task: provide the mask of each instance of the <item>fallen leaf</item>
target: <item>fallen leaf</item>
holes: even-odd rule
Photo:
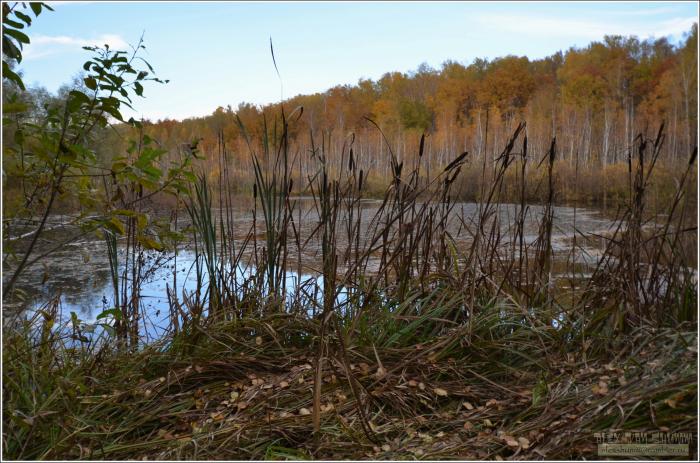
[[[474,406],[469,402],[463,402],[462,406],[468,410],[473,410],[474,408]]]
[[[418,382],[414,380],[409,380],[407,384],[411,387],[416,387],[418,386]]]
[[[238,399],[239,395],[240,394],[236,391],[232,391],[230,394],[230,397],[232,401],[234,401]]]
[[[418,384],[418,388],[421,390],[425,390],[425,386],[426,387],[424,383],[422,382],[421,382]]]
[[[470,431],[474,429],[474,425],[470,422],[469,421],[465,421],[463,428],[468,431]]]
[[[435,394],[442,397],[446,397],[448,394],[449,393],[445,390],[441,388],[434,388],[433,390]]]
[[[302,416],[310,415],[311,413],[311,411],[306,408],[301,408],[299,411],[299,415]]]
[[[519,442],[514,439],[514,438],[510,436],[505,436],[504,439],[505,443],[510,447],[518,448],[520,446]]]
[[[383,444],[385,445],[382,445],[381,449],[386,452],[390,451],[391,449],[391,447],[387,444]]]
[[[286,381],[282,381],[279,383],[279,387],[285,389],[283,388],[287,388],[289,385],[290,384]]]
[[[223,413],[219,412],[214,412],[210,413],[210,415],[211,419],[216,422],[221,421],[225,418],[224,417]]]
[[[603,381],[601,381],[597,384],[593,385],[591,389],[594,394],[601,395],[605,395],[609,392],[608,389],[607,385],[608,384]]]
[[[524,437],[520,437],[517,439],[520,445],[523,449],[528,449],[530,445],[530,443],[528,439]]]
[[[258,346],[262,345],[263,340],[261,340],[263,339],[259,336],[255,338],[255,342]]]

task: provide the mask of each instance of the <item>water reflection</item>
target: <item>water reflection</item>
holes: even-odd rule
[[[100,312],[115,306],[106,247],[102,240],[85,240],[69,244],[26,271],[17,285],[26,295],[23,307],[38,308],[54,295],[60,294],[61,320],[68,321],[73,311],[85,323],[93,323]],[[141,285],[142,337],[158,338],[169,324],[170,308],[166,287],[175,293],[181,302],[184,294],[193,294],[197,289],[194,265],[194,254],[188,250],[182,250],[178,254],[150,253],[146,254],[146,268],[152,269]],[[555,207],[552,243],[555,259],[571,260],[573,236],[578,231],[577,250],[572,261],[585,267],[596,264],[603,243],[602,239],[581,239],[585,236],[604,235],[612,229],[614,223],[596,210],[566,207]],[[289,299],[299,286],[303,286],[308,309],[312,314],[316,312],[321,301],[323,277],[289,271],[285,277],[285,285]],[[467,227],[476,220],[479,206],[473,203],[457,203],[447,229],[464,250],[472,239]],[[318,214],[310,199],[297,198],[299,216],[295,215],[301,236],[309,236],[318,224]],[[498,225],[505,237],[503,246],[510,246],[514,223],[519,211],[518,205],[500,204],[497,210]],[[542,211],[542,206],[529,206],[525,222],[525,244],[532,243],[537,237]],[[252,223],[252,211],[241,208],[234,212],[236,245],[240,246]],[[298,250],[304,264],[317,263],[320,259],[320,241],[313,237],[304,249]],[[377,201],[364,201],[362,209],[362,237],[370,235],[369,225],[379,206]],[[257,274],[249,254],[244,254],[247,265],[236,269],[235,280],[240,286]],[[343,233],[339,233],[339,249],[345,247]],[[341,290],[338,302],[342,302],[347,294]],[[263,232],[263,225],[259,219],[257,233]],[[343,229],[344,217],[340,217],[339,231]],[[296,254],[297,250],[292,248],[291,253]]]

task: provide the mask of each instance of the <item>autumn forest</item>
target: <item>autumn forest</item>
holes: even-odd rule
[[[327,141],[333,154],[352,141],[356,162],[375,176],[378,191],[385,186],[381,179],[389,179],[390,157],[387,150],[392,149],[400,162],[416,163],[421,135],[426,134],[424,167],[429,171],[438,169],[462,152],[470,152],[471,166],[480,171],[484,156],[491,169],[494,156],[521,120],[526,122],[526,132],[533,152],[543,152],[556,136],[563,169],[570,176],[578,164],[579,193],[566,189],[565,199],[603,202],[605,194],[619,200],[623,186],[617,183],[619,168],[625,169],[635,137],[655,135],[661,123],[665,121],[667,137],[660,159],[670,169],[685,163],[697,140],[697,27],[693,27],[682,44],[674,45],[664,39],[641,41],[634,37],[609,36],[582,49],[571,49],[540,60],[530,60],[526,57],[508,56],[489,61],[478,59],[467,66],[458,62],[445,62],[439,71],[424,65],[409,73],[390,72],[375,81],[362,79],[355,85],[334,87],[323,93],[292,97],[282,103],[288,111],[303,107],[299,121],[290,128],[290,139],[301,154],[310,148],[310,134]],[[162,120],[146,123],[147,131],[176,153],[180,145],[200,139],[203,153],[216,153],[220,132],[231,155],[233,173],[252,186],[251,163],[236,118],[241,120],[253,140],[262,141],[263,115],[267,116],[270,127],[279,103],[262,107],[242,103],[238,108],[220,107],[211,116],[181,121]],[[475,199],[477,191],[465,185],[464,198]],[[216,179],[218,168],[213,160],[206,170]],[[340,169],[340,157],[330,157],[330,167]]]

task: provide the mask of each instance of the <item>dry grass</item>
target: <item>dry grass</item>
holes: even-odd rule
[[[696,432],[697,376],[697,339],[692,331],[640,329],[608,347],[606,355],[578,351],[562,352],[556,335],[541,331],[542,344],[521,332],[490,341],[487,327],[478,328],[473,345],[465,345],[459,328],[416,346],[348,348],[349,372],[341,359],[329,358],[322,371],[321,428],[316,436],[312,431],[313,366],[318,323],[284,316],[250,322],[211,325],[195,345],[150,346],[138,354],[105,356],[93,371],[89,365],[72,365],[80,371],[54,378],[56,394],[66,396],[30,417],[6,410],[6,441],[25,442],[21,453],[5,447],[5,454],[28,459],[439,459],[588,459],[596,457],[595,432],[616,430]],[[12,389],[5,389],[5,401],[16,402]],[[363,429],[360,408],[368,419],[369,433]],[[308,335],[304,343],[295,338],[295,334]],[[359,384],[357,397],[349,381]]]

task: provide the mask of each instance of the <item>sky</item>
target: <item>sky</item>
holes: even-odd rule
[[[667,37],[676,44],[698,19],[697,2],[268,2],[100,2],[48,2],[56,11],[45,11],[27,30],[30,40],[19,68],[29,86],[42,86],[53,92],[79,74],[90,53],[80,47],[107,43],[112,48],[124,49],[144,35],[145,57],[161,78],[171,80],[167,85],[152,84],[145,87],[144,98],[133,101],[136,112],[124,111],[124,115],[152,119],[180,119],[211,114],[219,106],[236,108],[239,103],[267,104],[300,94],[320,93],[336,85],[356,84],[359,78],[379,79],[385,72],[415,70],[422,62],[438,69],[447,59],[469,64],[475,59],[515,55],[538,59],[574,46],[582,47],[609,34],[635,35],[641,39]],[[270,53],[271,37],[281,80],[276,73]]]

